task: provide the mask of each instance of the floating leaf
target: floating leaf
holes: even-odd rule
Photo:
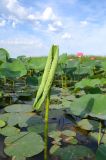
[[[53,154],[56,150],[60,148],[60,146],[56,144],[55,144],[50,148],[50,152],[49,150],[50,154]]]
[[[34,132],[21,132],[21,133],[15,136],[7,137],[5,140],[6,148],[5,146],[4,152],[8,155],[14,157],[12,156],[21,157],[30,157],[38,154],[43,151],[44,147],[44,143],[40,135],[39,135]]]
[[[38,116],[34,113],[15,113],[11,114],[11,115],[8,119],[7,123],[9,124],[7,125],[13,126],[18,124],[21,128],[22,127],[33,126],[34,124],[42,122],[42,118],[39,116]]]
[[[16,135],[20,133],[20,129],[19,129],[15,127],[9,126],[4,127],[6,128],[1,129],[0,134],[4,135],[5,136],[12,136]]]
[[[62,159],[60,160],[69,160],[67,159],[72,160],[79,160],[85,158],[94,158],[94,155],[92,151],[88,148],[84,146],[80,145],[72,145],[67,147],[61,148],[57,148],[53,154],[54,155],[58,156]]]
[[[4,127],[6,125],[5,121],[1,120],[0,121],[0,127]]]
[[[59,131],[52,131],[49,133],[49,137],[56,139],[57,138],[61,135],[61,132]]]
[[[5,111],[8,112],[29,112],[33,111],[33,110],[31,105],[23,104],[12,104],[14,105],[10,105],[6,107],[5,106]]]
[[[73,137],[76,136],[76,132],[69,130],[66,130],[62,131],[62,134],[69,137]]]
[[[99,126],[98,122],[93,120],[84,119],[82,120],[77,123],[79,127],[83,128],[81,129],[90,130],[94,130],[98,128]]]
[[[99,145],[99,146],[96,153],[96,160],[106,160],[106,143],[105,145],[103,144]]]
[[[35,123],[35,125],[31,126],[28,127],[28,131],[30,132],[43,133],[44,131],[44,124],[40,123]],[[57,124],[50,124],[48,127],[48,131],[50,132],[54,130],[56,130],[56,128]]]

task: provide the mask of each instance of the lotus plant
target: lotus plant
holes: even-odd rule
[[[40,109],[42,105],[46,98],[45,114],[45,126],[44,133],[45,145],[44,156],[44,160],[47,160],[47,152],[48,136],[48,122],[49,112],[50,96],[50,91],[54,77],[57,66],[59,54],[59,47],[55,45],[53,45],[50,50],[50,53],[49,53],[45,68],[43,75],[42,80],[37,93],[33,106],[34,109],[38,110]]]

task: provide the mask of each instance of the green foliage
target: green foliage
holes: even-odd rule
[[[52,150],[52,154],[60,157],[61,159],[62,160],[69,160],[67,159],[71,160],[82,159],[86,157],[87,158],[94,158],[94,153],[88,148],[84,146],[80,145],[70,145],[70,146],[62,148],[58,148],[58,146],[56,149]]]
[[[67,63],[68,59],[68,58],[67,54],[63,54],[59,56],[59,64],[63,64]]]
[[[30,69],[34,69],[35,71],[44,70],[46,64],[47,58],[45,57],[31,57],[28,61],[28,68]]]
[[[15,113],[20,112],[31,112],[32,110],[32,109],[31,105],[23,104],[12,104],[14,105],[10,105],[6,107],[5,106],[5,111],[8,112],[14,113],[17,112]]]
[[[12,156],[19,157],[31,157],[38,154],[43,151],[44,147],[44,143],[41,137],[41,136],[34,132],[20,132],[20,134],[9,137],[8,136],[5,140],[5,144],[6,146],[4,150],[4,151],[7,155],[11,157],[11,156],[14,157]]]
[[[1,48],[0,49],[0,64],[6,62],[9,58],[9,54],[5,49]]]
[[[55,73],[55,72],[57,65],[59,53],[59,49],[58,46],[53,45],[51,48],[46,64],[44,72],[42,79],[42,81],[40,85],[37,93],[36,98],[34,102],[33,106],[36,110],[40,110],[39,109],[44,101],[51,87]]]
[[[99,146],[96,153],[96,160],[105,160],[106,158],[106,144],[103,144],[99,145]]]
[[[96,94],[87,94],[89,95],[85,95],[80,98],[76,99],[76,101],[72,102],[70,106],[70,111],[67,113],[69,113],[83,117],[87,117],[89,115],[93,117],[95,117],[106,120],[106,107],[105,109],[106,103],[106,95]]]
[[[27,71],[25,65],[19,60],[15,60],[11,63],[7,62],[3,63],[0,67],[0,73],[1,75],[6,77],[7,78],[11,78],[9,79],[13,78],[11,79],[15,78],[19,78],[27,74]]]
[[[99,124],[98,121],[91,120],[85,119],[82,120],[77,123],[79,127],[85,130],[95,130],[99,128]]]
[[[0,121],[0,128],[5,126],[6,125],[5,121],[1,120]]]
[[[4,127],[4,128],[0,130],[0,134],[4,135],[5,136],[14,136],[20,133],[20,129],[19,129],[15,127],[9,126],[8,126]]]

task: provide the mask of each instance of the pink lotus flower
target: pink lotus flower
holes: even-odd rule
[[[79,58],[83,56],[83,53],[81,52],[77,52],[77,57]]]

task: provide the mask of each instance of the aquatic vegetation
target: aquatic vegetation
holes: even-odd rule
[[[0,138],[3,151],[0,149],[0,157],[1,159],[5,157],[14,160],[38,159],[44,160],[51,159],[49,160],[57,159],[66,160],[70,158],[70,160],[79,159],[88,159],[92,160],[97,159],[97,160],[106,159],[106,57],[97,57],[85,56],[81,53],[75,56],[65,53],[59,56],[59,48],[57,45],[53,45],[50,50],[48,57],[30,57],[22,56],[15,58],[17,59],[10,58],[9,54],[5,49],[0,49],[0,107],[1,111],[0,118]]]

